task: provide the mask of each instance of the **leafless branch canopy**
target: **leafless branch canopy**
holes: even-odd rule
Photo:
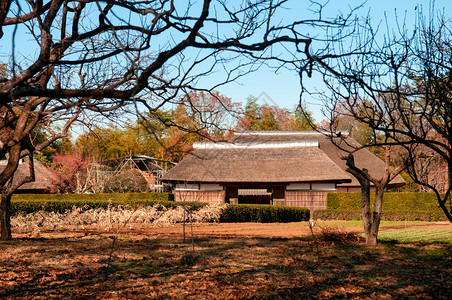
[[[129,1],[125,0],[3,0],[0,5],[0,41],[10,45],[0,78],[0,106],[2,134],[0,156],[8,156],[11,163],[0,175],[0,187],[8,180],[17,166],[18,157],[24,157],[23,140],[37,127],[48,129],[57,122],[63,130],[54,134],[43,144],[32,147],[31,152],[38,151],[66,133],[69,126],[83,115],[96,113],[108,116],[142,108],[152,112],[168,103],[180,101],[193,90],[211,92],[217,87],[257,70],[263,63],[272,67],[298,70],[312,61],[324,59],[316,53],[324,53],[323,49],[314,50],[313,43],[324,40],[317,28],[344,29],[334,37],[339,39],[353,31],[353,9],[349,14],[329,18],[324,15],[322,6],[308,1],[314,10],[310,15],[291,20],[284,15],[291,5],[289,0],[261,0],[245,1],[213,0],[193,1],[155,0]]]
[[[364,146],[397,146],[402,161],[415,182],[431,189],[437,194],[438,202],[448,218],[452,221],[452,206],[446,207],[452,187],[452,36],[452,22],[443,12],[434,10],[433,3],[427,15],[420,9],[416,14],[416,23],[413,29],[408,29],[404,23],[398,23],[396,27],[390,25],[389,21],[381,24],[387,28],[384,34],[371,24],[370,20],[361,24],[359,34],[340,47],[334,48],[335,52],[328,58],[317,61],[317,71],[322,73],[328,92],[321,95],[325,106],[326,126],[330,131],[341,129],[345,121],[352,129],[358,125],[370,135]],[[434,165],[427,160],[441,166],[441,176],[425,176],[422,166]],[[360,51],[347,51],[351,45]],[[441,184],[427,178],[432,178],[436,181],[441,178]],[[439,170],[428,170],[435,172]]]

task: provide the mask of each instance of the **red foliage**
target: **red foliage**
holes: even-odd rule
[[[66,193],[74,193],[81,192],[80,187],[81,183],[86,176],[86,170],[89,163],[88,159],[80,154],[73,153],[65,154],[60,154],[56,153],[53,157],[53,168],[58,179],[55,183],[53,192]]]

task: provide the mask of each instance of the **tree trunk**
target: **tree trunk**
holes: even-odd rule
[[[381,221],[382,205],[383,198],[384,192],[384,188],[380,186],[377,185],[376,187],[374,207],[372,222],[372,223],[369,235],[369,239],[366,239],[366,243],[369,245],[374,246],[377,244],[377,240],[380,222]]]
[[[370,181],[361,182],[361,186],[362,216],[363,224],[365,235],[366,240],[366,244],[372,246],[376,245],[377,241],[376,234],[373,234],[373,223],[371,214],[370,209]],[[377,230],[378,233],[378,227]]]
[[[370,184],[363,184],[362,187],[362,216],[365,234],[366,240],[366,244],[370,246],[376,246],[380,222],[381,220],[382,204],[384,192],[384,188],[378,185],[374,188],[376,188],[375,199],[373,212],[371,215],[370,204]]]
[[[7,194],[1,194],[0,211],[1,234],[0,240],[4,241],[13,239],[12,238],[11,230],[10,215],[11,195]]]
[[[452,164],[450,161],[447,166],[448,170],[447,171],[447,185],[446,194],[442,198],[440,194],[436,194],[437,196],[438,203],[440,207],[443,211],[450,223],[451,221],[452,223],[452,203],[449,203],[449,209],[446,205],[448,198],[449,200],[451,196],[450,191],[450,189],[452,185]]]

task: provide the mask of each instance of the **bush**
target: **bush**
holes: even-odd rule
[[[309,220],[310,214],[309,209],[305,208],[268,205],[236,204],[229,204],[224,211],[220,219],[220,222],[254,222],[267,223],[276,222],[280,223],[305,221]]]
[[[158,204],[153,206],[140,207],[132,210],[123,206],[111,207],[107,209],[101,208],[94,209],[88,208],[74,208],[63,213],[43,211],[39,211],[28,214],[17,214],[11,218],[11,226],[15,228],[33,230],[39,230],[39,228],[47,228],[54,229],[69,226],[78,226],[91,225],[102,226],[106,229],[112,229],[115,225],[136,223],[157,225],[158,226],[165,226],[183,222],[192,222],[196,223],[207,222],[218,222],[220,216],[226,204],[211,204],[189,214],[180,206],[169,208],[162,207]]]
[[[419,211],[429,211],[438,209],[437,199],[434,193],[397,193],[389,192],[384,194],[383,203],[383,209],[390,211],[410,211],[414,210]],[[361,210],[361,193],[327,193],[327,209],[353,210]],[[374,200],[374,194],[371,194],[371,204]]]
[[[84,200],[95,201],[122,201],[124,202],[136,200],[152,200],[167,201],[171,195],[167,193],[97,193],[95,194],[17,194],[13,195],[12,200],[13,202],[22,200],[31,201],[65,201],[69,200],[76,201]]]
[[[131,169],[123,172],[115,176],[108,181],[104,189],[104,192],[109,193],[131,193],[148,192],[150,189],[148,183],[144,177],[139,170],[135,169]]]

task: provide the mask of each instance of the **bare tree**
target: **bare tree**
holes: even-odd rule
[[[374,246],[377,244],[377,240],[382,213],[384,193],[391,187],[391,183],[400,173],[406,169],[406,164],[399,159],[395,159],[393,149],[401,151],[406,151],[402,147],[390,144],[389,140],[385,141],[379,138],[379,142],[382,146],[384,150],[384,167],[382,170],[376,169],[369,170],[355,162],[355,155],[359,155],[360,151],[365,151],[364,149],[372,147],[374,143],[361,144],[357,143],[348,133],[335,127],[338,123],[334,122],[338,117],[338,111],[333,111],[331,115],[334,116],[333,121],[329,119],[329,124],[328,128],[319,128],[318,130],[329,138],[338,149],[339,154],[346,163],[346,171],[356,178],[360,184],[361,188],[361,212],[363,223],[363,227],[367,245]],[[375,194],[373,206],[371,202],[371,191]],[[340,109],[340,114],[344,113],[344,109]]]
[[[372,176],[367,169],[358,167],[355,163],[353,154],[351,151],[345,158],[347,167],[346,171],[353,175],[359,181],[361,188],[362,219],[367,245],[375,246],[377,244],[377,240],[382,211],[383,197],[385,191],[392,180],[406,168],[402,164],[392,171],[391,166],[391,146],[385,146],[385,166],[383,175],[380,179],[374,175]],[[371,210],[371,190],[372,186],[375,190],[375,197],[373,207]],[[359,146],[357,150],[361,149],[363,148]]]
[[[387,23],[388,33],[377,38],[379,34],[371,25],[368,20],[360,25],[360,34],[352,37],[352,41],[330,50],[330,58],[322,59],[312,56],[312,61],[317,63],[317,70],[323,74],[324,81],[330,92],[322,94],[329,124],[334,125],[342,115],[354,119],[370,130],[372,136],[363,147],[380,146],[404,148],[399,153],[399,167],[403,165],[416,183],[429,188],[436,194],[438,205],[452,222],[452,205],[449,199],[452,187],[452,48],[452,24],[449,18],[436,12],[432,6],[428,17],[418,9],[416,25],[410,31],[403,23],[392,29]],[[431,176],[425,176],[421,166],[426,166],[434,163],[443,165],[446,173],[442,175],[442,184],[435,183]],[[360,51],[346,51],[348,45],[352,45]],[[361,177],[365,174],[355,174]]]
[[[324,51],[313,49],[313,42],[320,39],[316,28],[344,28],[335,38],[339,39],[354,29],[351,25],[353,13],[326,18],[322,6],[315,6],[317,11],[303,19],[291,21],[283,12],[291,4],[286,0],[254,0],[250,1],[206,0],[201,1],[147,0],[137,1],[113,0],[3,0],[0,5],[0,41],[11,33],[12,39],[8,74],[0,79],[1,128],[9,128],[0,145],[0,156],[7,156],[9,162],[0,174],[0,188],[3,196],[0,208],[1,239],[11,239],[9,220],[10,196],[20,184],[33,179],[31,164],[29,177],[12,186],[12,179],[20,158],[32,155],[66,133],[70,125],[83,116],[98,114],[108,117],[134,111],[155,111],[169,103],[177,102],[182,94],[188,95],[192,89],[209,92],[221,85],[235,80],[267,63],[276,68],[299,69],[311,52]],[[59,120],[63,129],[41,144],[24,146],[23,142],[33,129],[42,124],[49,126]],[[221,70],[223,77],[206,86],[202,78]],[[31,38],[34,44],[26,49],[19,49],[17,40]],[[308,0],[307,5],[319,5]]]

